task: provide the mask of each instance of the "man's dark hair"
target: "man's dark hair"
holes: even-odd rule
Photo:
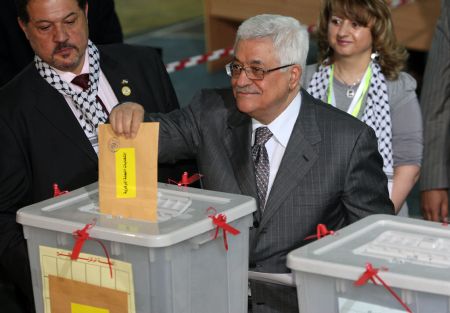
[[[18,16],[25,24],[29,22],[29,15],[27,11],[27,6],[30,0],[15,0],[15,2],[17,10],[17,14]],[[78,2],[78,6],[83,10],[85,9],[87,2],[87,0],[75,0]]]

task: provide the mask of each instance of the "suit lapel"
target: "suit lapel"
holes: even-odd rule
[[[67,103],[64,97],[53,88],[41,77],[39,75],[37,71],[32,71],[33,88],[35,89],[36,93],[35,107],[44,117],[48,122],[48,123],[53,125],[57,131],[61,132],[66,138],[70,142],[76,146],[86,154],[90,158],[97,163],[98,158],[94,150]]]
[[[314,146],[321,141],[321,135],[316,120],[315,110],[313,100],[306,92],[302,91],[302,100],[301,109],[288,143],[287,147],[270,192],[262,218],[258,232],[264,227],[275,213],[286,198],[291,192],[300,182],[304,176],[313,165],[317,159],[318,155]]]
[[[238,184],[242,194],[248,195],[254,197],[257,195],[253,162],[251,156],[251,120],[247,115],[243,114],[237,110],[234,98],[231,92],[224,96],[224,101],[229,108],[228,123],[228,128],[225,133],[224,140],[225,149],[226,149]]]
[[[117,98],[119,103],[130,101],[139,102],[137,99],[139,99],[139,88],[136,87],[136,82],[134,82],[132,78],[125,74],[127,72],[124,67],[104,53],[102,51],[99,47],[100,53],[100,59],[101,69],[104,74],[107,78],[108,82]]]

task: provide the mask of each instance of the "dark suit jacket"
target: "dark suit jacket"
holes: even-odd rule
[[[315,233],[317,224],[324,223],[329,229],[336,230],[370,214],[382,213],[393,214],[393,207],[388,195],[386,177],[382,170],[382,159],[378,152],[376,138],[372,129],[351,116],[311,97],[306,91],[302,90],[302,100],[300,112],[266,203],[264,214],[258,213],[254,215],[260,226],[251,230],[250,241],[250,268],[256,271],[277,273],[289,271],[285,266],[287,253],[305,244],[304,238]],[[181,157],[196,157],[200,171],[204,176],[203,185],[208,189],[257,197],[254,169],[251,153],[251,118],[237,110],[231,90],[206,90],[198,94],[188,107],[163,115],[151,115],[147,118],[160,120],[160,160],[169,161]],[[252,287],[253,312],[298,312],[295,289],[253,282]]]
[[[29,64],[33,59],[34,53],[30,45],[23,32],[20,28],[17,19],[17,11],[15,5],[15,0],[3,0],[0,12],[0,86],[4,85]],[[114,0],[90,0],[88,3],[89,38],[96,44],[104,44],[121,43],[123,39],[120,23],[114,8]]]
[[[98,180],[97,156],[63,96],[50,86],[38,73],[33,62],[23,72],[0,90],[0,142],[2,146],[0,156],[0,258],[5,248],[23,239],[21,229],[15,222],[16,211],[23,206],[49,198],[53,196],[52,183],[58,183],[63,190],[73,190]],[[147,110],[154,112],[168,112],[178,107],[178,102],[169,78],[158,54],[151,48],[117,44],[100,47],[100,65],[119,101],[134,101],[144,104]],[[131,89],[131,95],[127,97],[122,94],[123,79]]]
[[[450,189],[450,59],[449,55],[450,47],[450,1],[446,0],[441,0],[441,14],[437,22],[424,76],[420,102],[423,115],[424,135],[424,152],[420,178],[421,190],[444,189]]]

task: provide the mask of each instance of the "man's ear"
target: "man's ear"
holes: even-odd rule
[[[27,39],[28,39],[27,28],[27,24],[18,17],[18,23],[20,27],[24,33]]]
[[[87,19],[88,16],[88,3],[86,2],[85,11],[85,15]]]
[[[300,81],[302,73],[302,68],[300,65],[296,64],[294,64],[290,72],[289,86],[290,90],[295,90],[293,89],[297,88],[300,83]]]

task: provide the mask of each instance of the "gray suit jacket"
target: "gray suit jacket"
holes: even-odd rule
[[[450,154],[450,1],[446,0],[441,0],[441,14],[437,24],[430,51],[424,76],[423,85],[421,96],[421,105],[424,123],[424,151],[420,182],[422,190],[449,188],[450,160],[449,156]]]
[[[382,160],[377,149],[377,141],[372,129],[353,117],[311,97],[306,91],[302,90],[302,100],[301,109],[267,201],[264,214],[257,212],[254,217],[256,227],[252,228],[250,237],[250,267],[256,271],[279,273],[288,271],[286,264],[286,253],[307,243],[303,238],[315,233],[317,224],[324,223],[330,229],[336,230],[365,216],[377,213],[393,214],[393,208],[388,195],[386,178],[382,170]],[[253,161],[251,157],[251,118],[237,110],[231,89],[219,90],[204,90],[196,96],[188,107],[165,115],[149,114],[149,120],[160,120],[160,161],[170,161],[182,157],[196,157],[200,171],[204,176],[204,186],[208,189],[253,196],[257,198]],[[298,312],[295,289],[260,283],[252,283],[253,312]]]

